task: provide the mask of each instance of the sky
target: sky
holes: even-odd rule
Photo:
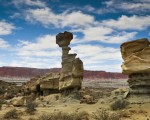
[[[1,54],[0,62],[0,66],[13,66],[22,67],[45,68],[61,68],[61,58],[62,52],[60,47],[56,43],[56,35],[61,32],[68,31],[73,33],[74,37],[70,45],[71,49],[70,53],[77,53],[77,57],[80,57],[84,64],[84,69],[89,70],[102,70],[110,72],[121,72],[121,65],[123,61],[121,56],[120,49],[120,45],[124,42],[137,39],[144,38],[148,38],[150,41],[150,0],[0,0],[0,56]]]

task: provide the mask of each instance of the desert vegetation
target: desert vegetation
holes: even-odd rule
[[[128,104],[129,106],[129,102],[126,100],[122,98],[116,100],[110,105],[112,106],[110,106],[112,110],[118,110],[123,109],[127,107]]]

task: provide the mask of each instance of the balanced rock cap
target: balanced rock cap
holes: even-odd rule
[[[56,35],[56,44],[60,45],[58,46],[60,47],[64,47],[68,46],[73,38],[73,34],[69,32],[65,31],[64,33],[60,33]]]

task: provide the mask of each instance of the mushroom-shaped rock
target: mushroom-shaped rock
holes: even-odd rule
[[[129,83],[130,88],[130,92],[135,94],[135,93],[139,94],[140,93],[144,94],[146,93],[150,93],[150,42],[145,38],[141,39],[140,39],[132,41],[127,42],[122,44],[121,46],[121,50],[122,56],[124,61],[121,67],[122,67],[122,73],[125,74],[129,75],[128,83]]]
[[[124,63],[122,65],[122,72],[125,74],[129,75],[135,73],[139,73],[143,72],[141,73],[148,71],[149,73],[150,69],[150,42],[145,38],[141,39],[140,39],[132,41],[127,42],[122,44],[121,46],[121,50],[122,56],[124,60]]]
[[[69,45],[71,40],[73,39],[73,34],[69,32],[65,31],[64,33],[60,33],[56,35],[56,44],[60,45],[58,46],[61,47],[65,47]]]
[[[136,40],[133,41],[130,41],[126,42],[121,45],[121,51],[122,57],[124,60],[129,57],[132,53],[134,53],[138,52],[142,50],[146,47],[149,46],[150,42],[149,43],[148,39],[144,38]]]

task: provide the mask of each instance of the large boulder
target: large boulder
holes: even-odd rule
[[[12,99],[11,102],[13,106],[18,107],[24,106],[25,102],[25,97],[16,97]]]
[[[121,46],[121,50],[122,56],[124,60],[123,64],[122,65],[122,70],[124,71],[121,71],[125,74],[129,75],[135,73],[139,73],[150,72],[150,47],[150,43],[147,39],[143,38],[144,39],[139,39],[137,40],[124,43]]]
[[[60,47],[64,47],[69,45],[71,40],[73,39],[73,34],[69,32],[65,31],[64,33],[60,33],[56,35],[56,44],[60,45],[58,46]]]
[[[122,65],[122,73],[125,74],[129,75],[128,84],[129,82],[130,89],[130,93],[139,94],[145,94],[150,93],[150,42],[145,38],[141,39],[139,39],[137,40],[131,41],[124,43],[121,45],[121,49],[122,57],[124,61]]]
[[[47,74],[43,77],[40,79],[40,89],[43,90],[51,90],[56,89],[57,90],[59,86],[59,79],[60,75],[57,73],[50,73],[48,74]]]

